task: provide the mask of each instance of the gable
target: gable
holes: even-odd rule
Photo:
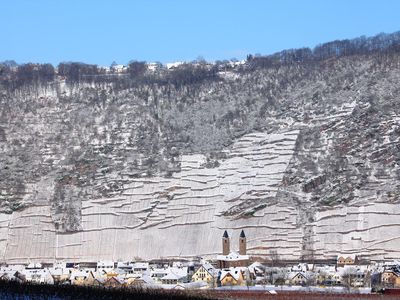
[[[102,285],[103,283],[103,281],[102,281],[97,278],[96,278],[93,283],[93,284],[97,284]]]
[[[398,274],[396,272],[392,271],[385,271],[382,275],[382,277],[398,277]]]
[[[237,281],[229,272],[227,273],[225,275],[221,280],[222,281],[226,280],[224,281],[230,280]]]
[[[112,277],[108,279],[107,282],[108,283],[120,284],[120,281],[114,277]]]
[[[201,266],[195,273],[194,275],[198,276],[202,273],[205,273],[206,276],[212,276],[212,274],[203,266]]]
[[[196,273],[200,273],[207,272],[207,270],[203,267],[205,266],[201,266],[196,272]]]
[[[340,257],[336,260],[340,263],[341,263],[345,262],[345,258],[341,256],[342,257]]]
[[[348,256],[345,260],[346,263],[353,263],[354,262],[353,258],[349,257]]]
[[[307,278],[303,275],[303,274],[299,273],[297,274],[293,277],[294,281],[295,279],[302,280]]]

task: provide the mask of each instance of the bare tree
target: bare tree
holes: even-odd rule
[[[356,273],[357,273],[355,268],[350,268],[346,269],[342,276],[342,283],[345,287],[349,288],[354,286],[354,281],[356,277]]]
[[[279,256],[277,252],[277,250],[273,249],[269,251],[270,258],[271,262],[271,266],[273,267],[280,262],[280,260]]]

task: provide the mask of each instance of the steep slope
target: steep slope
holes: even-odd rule
[[[281,258],[332,258],[341,252],[358,254],[366,258],[379,259],[399,257],[400,225],[396,220],[399,213],[399,152],[400,110],[399,104],[400,58],[397,53],[354,55],[312,63],[295,64],[247,70],[235,69],[219,72],[216,79],[178,86],[173,84],[143,83],[125,86],[110,82],[66,84],[62,77],[50,83],[1,90],[0,139],[0,206],[0,248],[3,259],[9,261],[68,259],[86,260],[146,258],[205,255],[214,255],[220,251],[220,238],[224,229],[230,229],[236,240],[241,229],[245,227],[250,254],[268,256],[276,250]]]

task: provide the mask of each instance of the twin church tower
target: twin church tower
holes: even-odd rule
[[[228,234],[226,230],[225,231],[222,238],[222,255],[229,255],[230,253],[230,239]],[[246,238],[244,231],[242,230],[240,234],[239,241],[239,255],[246,255],[247,251],[247,247]]]

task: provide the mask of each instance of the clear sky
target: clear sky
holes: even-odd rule
[[[284,49],[304,47],[313,47],[318,44],[332,40],[374,35],[381,32],[391,33],[400,30],[400,0],[209,0],[102,0],[0,0],[0,24],[1,28],[0,51],[0,60],[13,59],[19,63],[32,62],[49,62],[55,65],[62,61],[78,61],[108,66],[113,61],[124,63],[134,59],[139,60],[167,62],[196,59],[199,55],[209,60],[237,58],[241,59],[250,53],[270,54]]]

